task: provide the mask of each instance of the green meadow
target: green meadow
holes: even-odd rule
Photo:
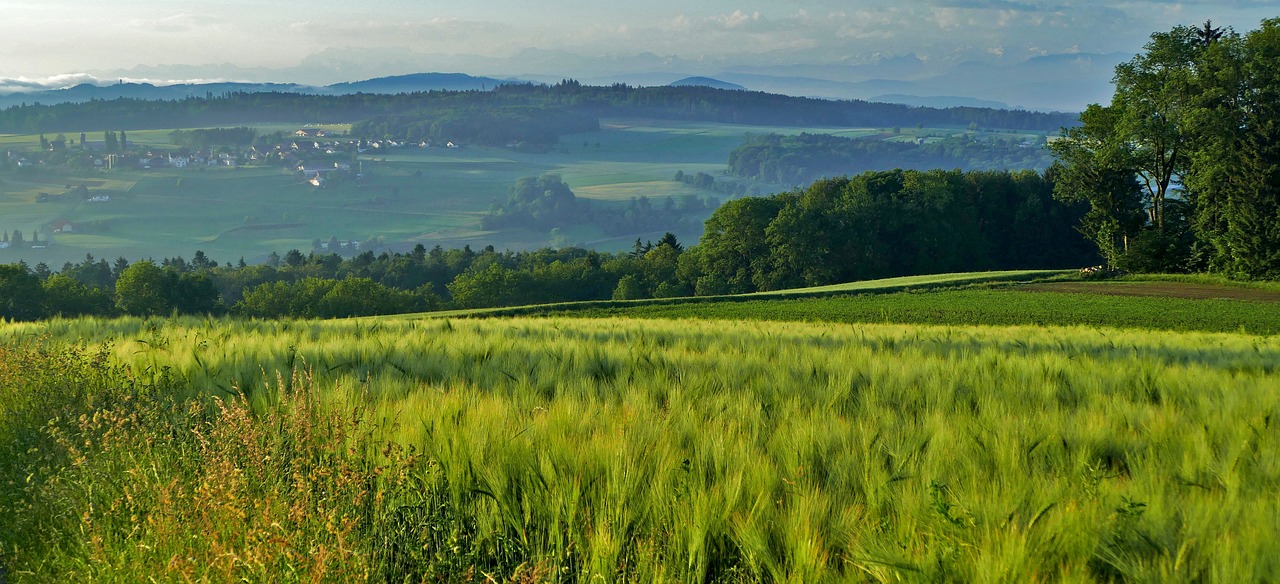
[[[0,326],[0,566],[19,581],[132,581],[755,582],[1267,582],[1280,572],[1280,428],[1280,350],[1273,302],[1035,291],[1029,274],[933,276],[860,285],[836,296],[729,299],[557,316],[401,317],[323,321],[181,319],[61,320]],[[1188,324],[1173,299],[1207,315]],[[999,315],[1017,311],[1047,322],[1008,322]],[[1090,319],[1047,318],[1074,305]],[[894,323],[893,310],[916,315]],[[1275,294],[1266,285],[1239,290]]]

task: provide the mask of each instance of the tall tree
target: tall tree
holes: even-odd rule
[[[1191,246],[1186,222],[1181,219],[1176,199],[1182,199],[1181,189],[1190,171],[1198,143],[1195,129],[1201,109],[1201,59],[1220,33],[1207,22],[1204,29],[1179,25],[1169,32],[1153,34],[1143,53],[1116,67],[1114,95],[1109,106],[1092,105],[1081,115],[1079,127],[1064,130],[1063,139],[1050,145],[1061,162],[1055,194],[1065,201],[1088,201],[1092,207],[1080,230],[1097,245],[1103,256],[1113,264],[1128,252],[1135,239],[1143,239],[1142,250],[1178,248],[1175,252],[1162,251],[1159,269],[1181,267]],[[1145,220],[1135,221],[1134,210],[1145,211]]]
[[[1191,145],[1190,119],[1195,105],[1196,62],[1205,45],[1200,41],[1200,31],[1193,27],[1180,26],[1167,33],[1153,34],[1143,53],[1117,67],[1114,80],[1116,88],[1110,107],[1115,112],[1111,120],[1114,124],[1106,137],[1114,145],[1122,146],[1144,189],[1146,197],[1145,205],[1151,225],[1158,231],[1164,231],[1166,202],[1186,171],[1190,157]]]
[[[0,319],[21,320],[35,320],[45,315],[44,296],[40,280],[20,264],[0,265]]]
[[[1213,248],[1212,267],[1239,277],[1280,278],[1280,74],[1275,64],[1280,61],[1280,19],[1265,21],[1261,28],[1241,37],[1232,33],[1219,37],[1206,52],[1202,67],[1204,78],[1200,93],[1202,104],[1197,128],[1201,139],[1188,180],[1195,208],[1195,224]]]

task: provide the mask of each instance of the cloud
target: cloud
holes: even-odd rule
[[[374,42],[381,38],[429,34],[456,37],[471,35],[494,35],[510,32],[511,26],[496,22],[472,21],[446,17],[437,17],[423,20],[392,21],[375,19],[340,21],[299,21],[288,24],[287,28],[292,32],[317,37],[359,38]]]
[[[739,10],[736,10],[730,14],[710,17],[709,21],[719,23],[725,28],[731,29],[740,28],[747,24],[754,22],[759,22],[762,18],[758,11],[751,14],[746,14]]]
[[[105,79],[86,73],[72,73],[55,75],[44,77],[0,77],[0,95],[33,93],[37,92],[70,88],[78,85],[87,84],[98,86],[106,86],[121,82],[130,83],[143,83],[160,86],[191,84],[226,83],[234,80],[222,78],[176,79],[133,78],[128,77]]]
[[[202,14],[180,13],[157,18],[141,19],[134,19],[128,22],[130,27],[144,31],[166,34],[185,34],[221,26],[227,23],[226,19]]]
[[[1044,7],[1022,2],[1007,0],[934,0],[933,5],[937,7],[976,10],[1008,10],[1024,12],[1054,11],[1062,8],[1058,6],[1052,6]]]
[[[18,77],[0,77],[0,93],[8,94],[17,93],[26,93],[64,88],[86,83],[98,85],[100,81],[94,76],[82,73],[76,74],[61,74],[40,78]]]

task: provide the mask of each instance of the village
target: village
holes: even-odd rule
[[[288,135],[278,132],[257,136],[247,146],[215,144],[195,148],[176,144],[164,147],[153,144],[139,145],[128,140],[123,131],[117,139],[114,132],[106,132],[107,140],[91,141],[83,131],[75,143],[60,135],[51,141],[41,134],[39,148],[34,151],[6,150],[3,166],[15,169],[46,168],[64,166],[74,169],[108,171],[119,169],[150,170],[168,168],[207,168],[214,167],[235,168],[246,165],[281,166],[291,168],[318,187],[336,173],[351,174],[358,155],[386,153],[394,149],[439,147],[457,150],[460,146],[452,141],[437,145],[427,141],[409,142],[386,139],[366,140],[328,131],[322,128],[300,128]]]

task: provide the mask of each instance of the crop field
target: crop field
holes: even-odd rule
[[[528,307],[518,313],[590,317],[746,320],[969,325],[1042,325],[1112,327],[1185,331],[1238,332],[1267,335],[1280,334],[1280,306],[1275,293],[1222,291],[1217,287],[1199,291],[1205,298],[1171,296],[1150,290],[1144,294],[1097,292],[1098,286],[1081,287],[1073,282],[986,289],[921,290],[807,298],[748,300],[744,297],[683,302],[621,303],[585,303],[580,306]],[[1151,286],[1117,286],[1130,292]],[[1179,288],[1183,294],[1196,293],[1196,289]],[[1232,294],[1249,296],[1249,300],[1233,299]]]
[[[620,301],[589,301],[515,307],[446,311],[410,316],[372,317],[378,319],[536,316],[802,322],[975,325],[1043,325],[1109,327],[1156,330],[1231,332],[1272,335],[1280,333],[1280,290],[1273,282],[1240,283],[1202,277],[1132,276],[1125,280],[1078,281],[1071,271],[1024,270],[1018,271],[956,273],[902,277],[739,295]]]
[[[1280,337],[1072,326],[1000,326],[770,322],[749,320],[593,318],[390,319],[333,321],[69,320],[0,325],[0,506],[0,566],[38,580],[135,581],[144,573],[162,580],[614,581],[803,582],[1076,581],[1266,581],[1280,571],[1280,425]],[[1053,293],[1012,290],[936,292],[954,303],[1056,298]],[[808,303],[820,313],[823,299],[771,300],[774,307]],[[672,306],[714,311],[713,304]]]

